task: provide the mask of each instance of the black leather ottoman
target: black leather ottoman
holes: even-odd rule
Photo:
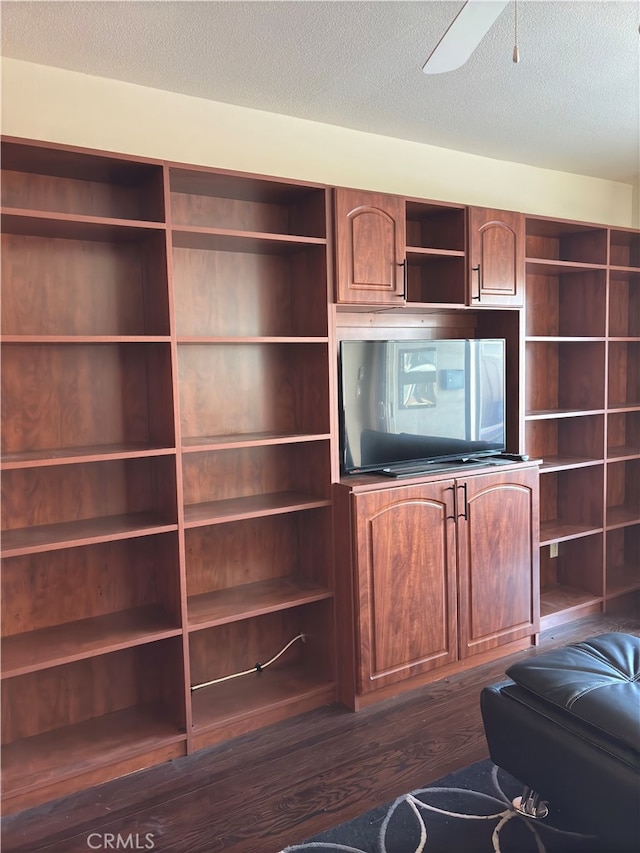
[[[510,680],[484,689],[481,694],[481,708],[491,760],[538,794],[578,832],[599,836],[607,853],[640,849],[640,638],[626,634],[609,633],[520,661],[505,671]]]

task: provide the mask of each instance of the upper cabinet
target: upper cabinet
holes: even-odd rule
[[[468,262],[469,304],[475,306],[523,306],[525,241],[525,221],[523,215],[516,212],[474,207],[469,207],[469,241]]]
[[[524,263],[524,217],[519,213],[463,206],[347,189],[338,189],[333,193],[336,231],[336,303],[353,306],[392,306],[419,309],[424,306],[460,308],[469,307],[520,307],[523,303]]]
[[[334,204],[336,228],[336,301],[340,303],[378,305],[404,305],[406,294],[405,243],[405,202],[401,197],[337,188],[334,195]]]

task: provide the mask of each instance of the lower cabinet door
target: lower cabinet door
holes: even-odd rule
[[[460,658],[468,657],[539,632],[538,469],[534,467],[517,471],[480,475],[456,481],[457,497],[457,512]]]
[[[454,480],[432,484],[381,490],[353,495],[356,545],[356,627],[359,635],[356,639],[358,692],[364,693],[420,674],[457,660],[456,575],[454,501]]]

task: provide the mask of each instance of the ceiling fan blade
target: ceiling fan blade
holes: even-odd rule
[[[497,18],[508,4],[509,0],[499,2],[492,0],[467,0],[422,67],[424,74],[437,74],[457,69],[467,61]]]

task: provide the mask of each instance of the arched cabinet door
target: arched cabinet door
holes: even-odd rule
[[[521,213],[483,208],[469,207],[469,263],[468,276],[469,304],[473,306],[522,306],[524,299],[525,257],[525,226],[524,217]]]
[[[364,693],[426,672],[457,660],[456,621],[456,588],[455,525],[453,517],[453,480],[431,484],[382,490],[355,495],[354,500],[356,569],[354,590],[356,597],[356,648],[358,693]]]
[[[457,528],[459,599],[459,654],[461,659],[490,650],[509,642],[531,636],[539,631],[539,558],[538,535],[539,520],[538,471],[534,466],[510,472],[484,474],[456,481],[458,515]]]
[[[405,301],[405,203],[404,198],[354,190],[335,189],[334,193],[336,232],[336,299],[337,303],[381,305],[403,305]]]

